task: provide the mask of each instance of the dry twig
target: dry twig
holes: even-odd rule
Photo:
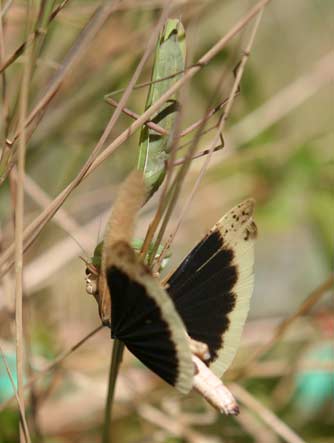
[[[254,111],[250,113],[238,123],[231,127],[228,134],[233,144],[237,145],[241,145],[250,141],[281,119],[313,95],[322,87],[329,83],[333,78],[334,52],[331,51],[315,63],[312,70],[308,72],[281,90],[274,96]]]
[[[87,334],[81,339],[67,350],[63,352],[56,358],[46,366],[37,373],[30,379],[24,384],[24,390],[28,388],[37,381],[43,376],[49,372],[55,369],[69,356],[86,342],[90,338],[102,329],[104,327],[101,325],[96,328]],[[6,408],[10,404],[14,398],[14,395],[0,405],[0,412]]]
[[[257,400],[247,391],[239,385],[234,383],[230,385],[233,392],[240,402],[250,409],[257,413],[258,416],[271,428],[282,438],[289,443],[307,443],[299,436],[288,426],[282,421],[270,410],[264,406]]]
[[[309,312],[312,307],[316,304],[327,291],[333,288],[334,280],[333,275],[330,275],[328,279],[308,295],[308,296],[305,300],[298,308],[294,313],[284,320],[282,322],[277,328],[270,340],[262,346],[255,351],[249,359],[245,361],[244,368],[240,371],[239,376],[243,376],[247,373],[248,369],[252,367],[252,363],[258,359],[263,355],[269,351],[281,338],[295,321],[297,319],[301,316]]]

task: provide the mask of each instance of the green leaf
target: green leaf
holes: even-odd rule
[[[159,110],[152,120],[154,122],[169,132],[169,135],[162,135],[144,125],[140,135],[139,148],[138,169],[143,171],[148,192],[148,198],[156,191],[164,179],[166,167],[166,161],[169,155],[169,142],[175,124],[178,108],[177,96],[172,96]],[[176,19],[169,19],[166,23],[157,43],[154,62],[151,79],[153,83],[150,86],[145,109],[149,108],[156,101],[180,78],[185,67],[185,36],[184,29],[180,21]],[[161,81],[158,80],[167,78]]]
[[[99,243],[98,244],[94,251],[93,256],[91,259],[91,263],[98,269],[100,269],[101,265],[102,250],[103,246],[103,241]],[[143,239],[134,239],[131,244],[132,244],[133,249],[138,252],[140,252],[143,245],[144,241]],[[172,254],[167,252],[164,259],[161,264],[160,269],[160,271],[164,269],[168,263],[171,255]],[[155,258],[158,259],[163,250],[163,246],[159,245]],[[148,253],[151,253],[153,250],[154,242],[149,245]]]

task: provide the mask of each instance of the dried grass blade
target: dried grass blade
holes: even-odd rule
[[[304,439],[303,439],[298,435],[278,417],[269,409],[263,405],[247,391],[239,385],[234,383],[229,386],[238,400],[251,410],[256,412],[260,418],[284,440],[289,443],[306,443]]]

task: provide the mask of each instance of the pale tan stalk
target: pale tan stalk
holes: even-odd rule
[[[16,343],[16,359],[17,377],[18,395],[22,410],[22,420],[20,423],[20,443],[24,443],[27,439],[22,424],[25,420],[24,386],[23,385],[24,359],[23,315],[22,309],[23,289],[23,240],[24,218],[24,182],[25,166],[26,144],[26,133],[24,124],[28,110],[28,102],[31,67],[31,46],[25,53],[25,61],[23,71],[23,75],[19,101],[19,126],[21,129],[18,144],[17,176],[16,185],[15,220],[15,321]],[[30,2],[27,6],[27,23],[29,23],[31,16],[31,7]]]

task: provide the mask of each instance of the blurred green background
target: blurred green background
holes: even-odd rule
[[[285,318],[293,314],[312,291],[328,280],[333,267],[334,185],[333,160],[334,133],[333,128],[333,19],[334,9],[332,0],[282,0],[271,2],[266,8],[242,79],[240,95],[236,99],[224,133],[225,148],[213,155],[209,168],[176,236],[168,272],[172,270],[203,235],[232,205],[252,195],[257,201],[256,216],[259,232],[256,248],[255,291],[240,351],[225,380],[232,379],[245,360],[271,337],[276,326]],[[27,224],[38,215],[45,203],[36,184],[52,199],[73,180],[95,145],[114,110],[104,99],[105,94],[127,86],[161,11],[162,1],[121,1],[63,82],[28,143],[26,161],[25,219]],[[78,255],[89,256],[102,234],[105,221],[119,184],[137,162],[139,131],[112,155],[72,193],[63,207],[72,220],[62,214],[47,225],[25,256],[24,290],[25,294],[24,324],[27,351],[27,376],[45,365],[99,324],[96,301],[85,293],[84,266]],[[244,386],[306,441],[321,443],[334,442],[333,371],[333,292],[328,290],[308,315],[298,318],[281,340],[240,380]],[[247,407],[242,407],[239,420],[219,416],[195,394],[183,399],[126,352],[118,382],[113,433],[116,442],[236,442],[281,442],[280,438]],[[99,441],[100,437],[111,347],[109,330],[104,330],[92,338],[32,390],[29,397],[31,430],[37,441],[58,443]],[[193,64],[246,13],[255,1],[174,0],[170,16],[182,19],[187,35],[187,66]],[[76,0],[69,2],[49,26],[42,42],[30,86],[29,109],[41,98],[51,79],[64,62],[70,48],[100,2]],[[208,108],[227,97],[233,81],[233,70],[241,58],[249,37],[249,26],[234,38],[229,45],[189,82],[183,92],[182,129],[202,117]],[[2,279],[0,290],[0,339],[7,356],[12,360],[15,347],[12,311],[14,299],[12,273]],[[26,22],[25,2],[13,1],[2,19],[6,58],[23,42]],[[23,65],[21,56],[6,69],[5,89],[9,107],[9,137],[15,126],[18,94]],[[7,178],[0,188],[1,250],[5,250],[13,241],[11,183]],[[0,442],[14,442],[17,430],[17,412],[14,403],[0,412]],[[173,229],[205,158],[193,161],[168,232]],[[157,193],[142,212],[138,225],[138,237],[143,236],[153,215],[159,197]],[[127,107],[140,114],[144,111],[147,89],[143,88],[132,92]],[[157,408],[173,423],[181,421],[184,427],[182,432],[160,424],[149,407]],[[122,115],[108,140],[113,139],[130,124],[130,118]],[[6,400],[6,372],[0,361],[0,402]],[[150,80],[152,57],[140,76],[140,83]],[[200,139],[199,150],[206,148],[214,135],[210,132]],[[2,110],[1,135],[3,145],[6,128]],[[221,97],[216,97],[216,88],[223,74]],[[53,10],[60,2],[44,2]],[[208,125],[218,121],[214,116]]]

